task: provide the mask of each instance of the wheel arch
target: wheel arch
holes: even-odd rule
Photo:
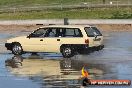
[[[62,52],[63,48],[63,47],[70,46],[70,44],[62,44],[60,47],[60,52]]]
[[[13,46],[13,45],[18,44],[20,44],[20,45],[22,48],[23,49],[22,45],[21,44],[20,42],[12,42],[12,48]]]
[[[15,44],[19,44],[22,45],[18,42],[12,42],[12,46]],[[21,45],[21,47],[22,47],[22,46]]]

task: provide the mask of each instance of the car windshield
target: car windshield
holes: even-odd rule
[[[84,28],[86,32],[88,37],[101,36],[102,36],[101,32],[95,27],[86,27]]]

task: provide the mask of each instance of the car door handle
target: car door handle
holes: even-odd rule
[[[57,39],[57,41],[60,41],[60,39]]]
[[[43,41],[43,39],[40,39],[40,41]]]

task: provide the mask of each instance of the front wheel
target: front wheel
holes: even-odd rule
[[[13,43],[12,52],[14,55],[21,55],[23,51],[23,50],[20,44],[19,43],[15,43],[14,45]]]
[[[74,52],[73,48],[69,46],[66,46],[62,48],[62,54],[64,58],[69,58],[73,56],[74,56]]]

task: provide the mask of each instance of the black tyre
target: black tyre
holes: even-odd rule
[[[15,55],[21,55],[23,52],[23,50],[20,44],[18,43],[14,43],[12,47],[12,53]]]
[[[62,54],[64,58],[69,58],[75,55],[74,49],[70,46],[66,46],[62,47]]]
[[[101,47],[101,51],[104,47],[104,46],[103,44]]]
[[[98,51],[103,49],[104,47],[104,45],[98,47]]]

